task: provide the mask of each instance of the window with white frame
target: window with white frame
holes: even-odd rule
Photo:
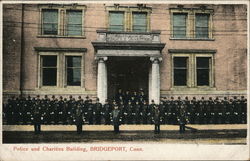
[[[172,69],[173,67],[172,74],[172,86],[175,87],[213,87],[214,82],[213,71],[213,54],[172,54]]]
[[[85,7],[83,6],[72,7],[68,6],[62,7],[54,6],[50,7],[42,6],[41,9],[41,27],[40,34],[42,35],[55,36],[68,36],[79,37],[84,36],[84,13]]]
[[[61,87],[61,88],[73,86],[77,87],[83,87],[83,63],[84,59],[82,53],[65,53],[61,52],[57,53],[49,52],[43,52],[39,54],[40,56],[40,71],[39,86],[42,87]]]
[[[172,22],[171,29],[171,38],[182,39],[212,39],[212,18],[213,10],[205,9],[207,10],[195,9],[187,9],[183,8],[181,9],[170,9],[171,17],[171,24]]]

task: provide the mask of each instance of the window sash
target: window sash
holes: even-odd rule
[[[187,86],[187,78],[188,72],[187,74],[188,70],[187,66],[188,64],[188,57],[174,57],[173,60],[173,64],[174,72],[173,70],[174,74],[173,72],[174,78],[174,86]],[[183,62],[181,62],[185,64],[180,64],[180,61],[184,61]]]
[[[42,33],[48,35],[57,35],[58,33],[58,10],[56,9],[43,9],[42,12],[42,20],[43,18],[42,24],[43,22],[42,27]]]
[[[82,10],[67,10],[67,35],[77,36],[81,36],[82,34]]]
[[[186,24],[187,14],[177,13],[179,14],[175,13],[173,15],[173,37],[178,38],[185,38],[186,36],[186,31],[187,29]]]
[[[133,13],[133,31],[140,32],[146,32],[147,30],[147,13]]]
[[[81,86],[81,71],[82,57],[80,56],[66,56],[66,77],[67,81],[66,82],[68,86]],[[74,61],[75,59],[75,63]]]
[[[209,36],[209,15],[207,14],[196,14],[195,17],[195,34],[196,38],[208,38]]]
[[[109,12],[109,30],[112,31],[123,31],[124,29],[124,12]]]
[[[210,84],[210,72],[211,68],[210,70],[211,62],[211,57],[196,57],[196,78],[197,86],[209,86]]]
[[[42,85],[45,86],[56,86],[57,84],[57,56],[43,56],[41,57],[42,63],[41,71],[42,77]],[[44,62],[46,61],[52,61],[50,62]],[[53,60],[48,60],[51,59]],[[56,62],[53,62],[54,61]]]

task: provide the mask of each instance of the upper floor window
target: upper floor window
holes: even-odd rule
[[[132,14],[133,16],[133,31],[138,32],[146,32],[147,30],[147,13],[136,13],[136,12]]]
[[[186,36],[186,31],[187,25],[186,27],[187,14],[184,14],[176,13],[174,14],[173,15],[173,37],[178,38],[185,38]]]
[[[41,35],[56,36],[72,36],[76,37],[76,36],[80,37],[84,36],[84,29],[83,25],[84,19],[84,11],[85,7],[84,6],[70,7],[68,6],[64,7],[54,6],[50,7],[42,6],[41,9],[41,28],[40,33]]]
[[[82,35],[82,18],[83,18],[82,14],[82,10],[67,10],[67,35],[74,36]]]
[[[54,9],[44,9],[42,13],[42,19],[43,17],[42,21],[43,19],[42,23],[43,21],[42,30],[44,32],[41,32],[45,35],[57,35],[58,33],[58,10]]]
[[[207,14],[196,14],[195,17],[195,37],[198,38],[209,38],[209,15]]]
[[[124,31],[124,12],[110,12],[109,15],[109,30],[112,31]]]
[[[131,7],[125,7],[119,6],[118,8],[116,7],[108,7],[106,8],[108,13],[108,27],[109,31],[125,31],[142,32],[146,32],[150,31],[150,27],[149,25],[150,19],[150,15],[151,9],[146,7],[145,8]]]
[[[213,11],[212,10],[190,9],[172,9],[170,10],[171,14],[171,23],[172,21],[171,29],[172,33],[171,36],[172,38],[181,39],[212,39],[212,15]]]

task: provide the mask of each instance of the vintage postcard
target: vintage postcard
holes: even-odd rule
[[[18,1],[4,0],[0,2],[1,28],[1,83],[1,134],[0,161],[45,160],[229,160],[249,160],[249,46],[249,4],[248,0],[230,1],[162,1],[122,1]]]

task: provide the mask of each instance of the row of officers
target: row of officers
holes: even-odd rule
[[[68,99],[61,97],[58,99],[53,96],[49,99],[46,95],[43,99],[38,95],[35,99],[29,96],[26,98],[21,97],[17,98],[13,97],[4,105],[4,119],[6,124],[31,124],[35,121],[39,121],[42,124],[74,124],[77,120],[77,108],[81,112],[84,124],[111,124],[111,115],[116,105],[118,107],[121,118],[119,119],[121,124],[154,124],[153,116],[155,107],[159,108],[160,122],[162,124],[179,124],[178,116],[180,115],[180,110],[182,106],[189,121],[188,122],[192,124],[237,124],[246,123],[247,115],[247,100],[242,96],[241,98],[233,97],[231,100],[226,97],[222,99],[217,98],[213,99],[212,98],[206,99],[202,98],[198,100],[194,97],[190,100],[187,96],[185,99],[171,97],[170,99],[161,100],[159,105],[155,104],[153,99],[149,103],[146,101],[135,101],[129,100],[125,105],[122,100],[118,102],[114,101],[110,102],[106,100],[105,104],[100,104],[98,97],[94,102],[87,96],[84,101],[80,96],[76,101],[71,95]]]

